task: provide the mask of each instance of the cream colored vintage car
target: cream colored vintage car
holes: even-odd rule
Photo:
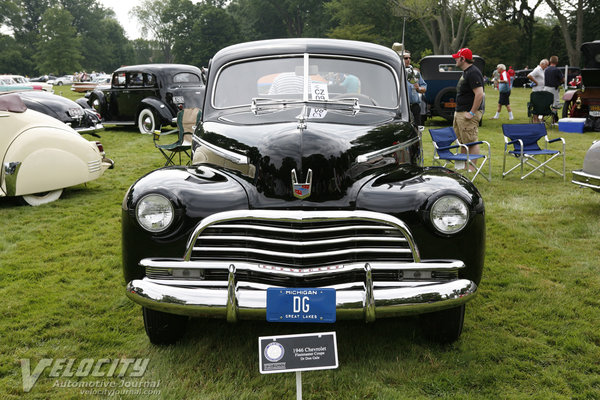
[[[27,108],[19,96],[13,93],[0,94],[0,158],[2,165],[0,172],[0,197],[11,196],[21,196],[26,203],[35,206],[58,200],[64,188],[95,180],[100,177],[106,169],[114,167],[113,161],[104,157],[104,151],[100,142],[88,141],[70,127],[56,119]]]

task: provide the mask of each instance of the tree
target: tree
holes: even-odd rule
[[[33,64],[22,56],[21,48],[13,37],[6,35],[0,34],[0,72],[12,74],[19,74],[24,73],[21,71],[26,71],[33,70],[34,68]]]
[[[457,50],[465,46],[470,28],[477,22],[471,15],[471,2],[454,0],[388,0],[394,13],[399,16],[405,16],[414,20],[418,21],[432,44],[434,54],[448,54]]]
[[[174,21],[163,18],[169,4],[160,0],[143,0],[142,4],[133,8],[129,14],[133,16],[137,19],[141,27],[141,31],[142,35],[156,41],[160,47],[163,53],[164,61],[168,63],[173,62],[172,47],[174,41],[172,35]]]
[[[240,35],[248,40],[259,40],[288,37],[287,25],[280,17],[276,9],[270,6],[268,0],[234,0],[228,5],[227,10],[234,18],[240,30]]]
[[[518,27],[508,22],[501,22],[487,28],[481,27],[475,28],[475,33],[472,40],[469,42],[469,46],[477,55],[483,55],[486,63],[486,71],[481,72],[491,74],[495,68],[497,64],[502,63],[506,65],[521,65],[519,59],[520,52],[514,50],[520,48],[521,39],[520,32]]]
[[[549,6],[558,20],[569,59],[569,64],[579,66],[581,57],[580,48],[583,41],[583,20],[584,0],[563,1],[557,0],[545,0],[547,5]],[[569,28],[572,23],[575,27],[575,41],[573,39]]]
[[[72,25],[73,19],[72,15],[67,11],[62,8],[55,7],[47,9],[42,16],[40,23],[40,40],[36,46],[37,52],[34,58],[37,63],[37,68],[41,73],[52,72],[58,74],[64,74],[81,68],[80,63],[82,59],[80,38],[77,37],[77,33],[75,29]]]

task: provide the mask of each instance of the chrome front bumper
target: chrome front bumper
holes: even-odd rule
[[[459,306],[472,299],[476,293],[477,285],[472,281],[465,279],[458,279],[446,282],[372,282],[371,268],[367,266],[365,282],[328,286],[336,289],[336,315],[338,320],[347,319],[363,319],[368,323],[380,318],[403,316],[431,312]],[[144,278],[131,281],[127,286],[127,296],[136,303],[148,308],[169,313],[197,317],[211,317],[225,319],[232,323],[240,319],[266,319],[266,285],[244,282],[236,282],[233,268],[226,282],[222,281],[220,286],[192,286],[191,281],[173,281]]]
[[[596,191],[600,191],[600,176],[596,175],[593,175],[583,172],[583,170],[572,170],[573,177],[571,182],[577,185],[595,190]]]

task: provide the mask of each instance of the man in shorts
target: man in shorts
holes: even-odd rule
[[[457,53],[452,55],[456,62],[456,66],[462,70],[463,74],[459,80],[457,86],[456,106],[454,117],[453,126],[459,141],[464,144],[478,141],[478,126],[483,114],[482,109],[482,105],[484,94],[483,86],[484,82],[482,73],[473,63],[473,58],[472,51],[467,48],[462,48]],[[469,154],[479,154],[479,145],[473,145],[469,147]],[[466,153],[466,149],[461,148],[461,153]],[[474,166],[468,166],[470,170],[474,170]],[[456,167],[460,170],[460,166],[457,162]]]

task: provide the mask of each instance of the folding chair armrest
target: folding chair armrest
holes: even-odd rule
[[[438,150],[447,150],[461,147],[463,145],[450,145],[452,146],[436,147]]]
[[[487,144],[487,142],[483,141],[477,141],[475,142],[466,143],[463,145],[467,146],[471,146],[485,143]]]
[[[563,145],[565,143],[564,139],[561,137],[553,139],[548,139],[547,135],[546,137],[546,141],[549,143],[557,142],[558,141],[562,141]]]
[[[522,148],[523,146],[523,144],[521,139],[518,139],[514,140],[508,141],[507,140],[506,145],[514,144],[518,142],[518,144],[519,142]]]

